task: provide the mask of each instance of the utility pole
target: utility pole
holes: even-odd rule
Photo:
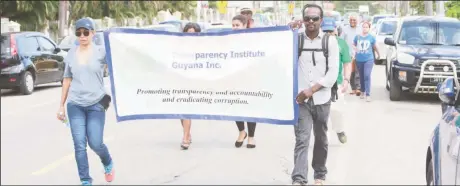
[[[439,16],[443,17],[445,16],[445,12],[444,1],[436,1],[436,15]]]
[[[59,15],[58,13],[59,20],[58,24],[59,32],[59,39],[63,37],[64,37],[65,33],[65,29],[67,28],[66,18],[67,10],[67,2],[65,1],[59,1]]]
[[[427,16],[433,16],[433,2],[431,1],[424,1],[425,5],[425,11]]]

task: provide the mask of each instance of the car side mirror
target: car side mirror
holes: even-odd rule
[[[438,94],[439,97],[443,104],[448,105],[454,106],[456,101],[456,91],[455,87],[454,78],[450,77],[443,82],[438,84],[437,88]]]
[[[61,49],[57,47],[54,49],[54,53],[58,53],[62,50]]]
[[[395,46],[396,45],[393,39],[394,38],[385,38],[384,42],[386,45]]]

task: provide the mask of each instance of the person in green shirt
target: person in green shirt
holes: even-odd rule
[[[335,25],[335,20],[323,19],[322,28],[323,32],[336,37],[339,47],[339,72],[337,80],[338,90],[337,94],[340,98],[335,101],[331,107],[330,121],[332,128],[337,134],[340,142],[342,143],[346,143],[347,137],[344,131],[344,124],[342,111],[346,108],[344,100],[344,94],[348,89],[350,81],[349,81],[352,69],[352,61],[349,50],[349,47],[345,40],[339,37],[341,33],[341,29]]]

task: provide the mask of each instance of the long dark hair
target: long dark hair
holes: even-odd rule
[[[201,32],[201,30],[200,26],[196,23],[189,22],[191,23],[187,23],[184,28],[183,31],[183,32],[187,32],[187,31],[192,28],[196,31],[194,32]]]
[[[234,16],[232,20],[237,20],[241,22],[242,23],[244,24],[242,25],[247,25],[248,23],[248,17],[244,15],[238,15]]]

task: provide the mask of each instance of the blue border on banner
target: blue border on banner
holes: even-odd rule
[[[111,49],[110,46],[109,34],[114,33],[148,34],[184,36],[219,36],[243,33],[271,32],[292,30],[287,26],[277,26],[273,27],[267,27],[238,30],[227,31],[212,33],[182,33],[141,29],[121,28],[114,28],[104,31],[104,35],[106,54],[106,58],[110,75],[111,88],[113,99],[113,104],[115,109],[117,122],[129,120],[152,119],[189,119],[212,120],[219,120],[240,121],[275,124],[288,125],[296,125],[298,118],[298,111],[299,107],[295,99],[298,92],[297,80],[298,82],[298,60],[297,56],[298,48],[298,43],[297,30],[293,31],[293,94],[294,118],[291,120],[283,120],[263,118],[234,116],[216,115],[181,114],[145,114],[137,115],[119,116],[116,101],[116,92],[114,84]]]

